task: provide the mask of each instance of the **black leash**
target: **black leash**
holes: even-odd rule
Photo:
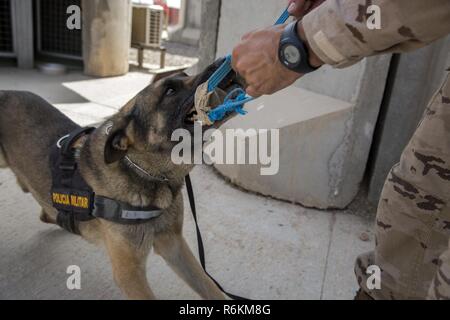
[[[191,180],[188,174],[185,179],[187,190],[189,201],[193,217],[195,222],[196,228],[198,247],[199,258],[201,265],[205,272],[208,276],[217,286],[221,291],[229,297],[234,300],[250,300],[250,299],[242,297],[226,292],[218,282],[207,272],[206,267],[205,255],[203,242],[201,234],[198,223],[196,210],[195,203],[195,199],[192,186]]]

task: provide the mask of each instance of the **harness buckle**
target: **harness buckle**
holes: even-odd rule
[[[59,166],[60,169],[64,171],[75,171],[76,167],[76,162],[74,161],[62,161]]]

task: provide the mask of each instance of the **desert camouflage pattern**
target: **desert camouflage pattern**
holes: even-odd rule
[[[327,64],[340,68],[351,65],[366,57],[383,53],[404,52],[420,48],[450,33],[450,0],[328,0],[305,16],[302,21],[306,36],[313,51]],[[374,13],[367,13],[367,8],[376,4],[380,9],[380,29],[369,30],[367,22]]]
[[[449,249],[443,253],[440,257],[438,261],[438,269],[434,278],[431,286],[429,290],[428,299],[435,300],[450,300],[450,241],[449,243]]]
[[[450,299],[450,207],[450,86],[448,79],[431,101],[417,130],[409,144],[403,153],[399,164],[392,169],[385,184],[379,205],[376,221],[376,250],[358,257],[355,268],[358,282],[364,293],[375,299]],[[328,0],[305,16],[302,22],[307,39],[312,49],[324,62],[337,68],[341,68],[354,64],[363,58],[378,54],[407,52],[424,46],[450,33],[450,0]],[[366,274],[367,266],[376,265],[381,268],[381,290],[369,290],[367,285],[370,275]],[[373,14],[366,10],[373,5],[378,6],[380,14],[380,29],[370,29],[367,24]]]
[[[381,197],[376,218],[376,246],[375,251],[362,255],[357,259],[355,270],[358,282],[362,289],[374,299],[450,299],[450,129],[450,82],[447,75],[447,79],[442,87],[435,95],[426,110],[424,116],[413,137],[401,156],[400,163],[392,169],[385,184]],[[380,266],[381,272],[381,289],[370,290],[367,286],[368,275],[365,270],[372,265]]]

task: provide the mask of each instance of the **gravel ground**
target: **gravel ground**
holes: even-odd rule
[[[166,67],[192,66],[198,62],[198,48],[177,43],[166,42],[162,44],[167,48],[166,59]],[[144,52],[144,64],[148,67],[152,69],[158,69],[160,60],[160,51],[146,50]],[[130,53],[130,62],[137,64],[137,49],[131,48]]]

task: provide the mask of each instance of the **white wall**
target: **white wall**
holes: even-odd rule
[[[287,1],[281,0],[224,0],[222,3],[218,38],[217,53],[217,57],[223,56],[231,52],[233,48],[239,41],[244,34],[255,29],[271,25],[275,22],[286,7]],[[319,71],[306,76],[297,82],[296,86],[305,88],[314,92],[323,94],[349,102],[354,102],[357,87],[364,68],[364,62],[343,70],[334,70],[330,67],[324,67]]]
[[[296,123],[280,128],[280,151],[284,156],[280,157],[280,173],[270,177],[263,177],[248,167],[243,165],[218,167],[221,172],[235,183],[247,189],[261,193],[319,208],[343,208],[350,203],[357,193],[364,174],[379,110],[383,95],[391,56],[382,56],[367,59],[349,68],[337,70],[330,67],[323,67],[318,71],[304,77],[292,87],[270,96],[263,97],[246,106],[248,110],[260,106],[270,111],[270,115],[250,111],[245,117],[237,117],[225,125],[240,129],[246,122],[257,123],[264,123],[271,128],[288,115],[288,111],[294,114],[289,118]],[[218,38],[217,57],[229,54],[242,36],[249,31],[273,24],[286,7],[287,0],[222,0]],[[306,121],[302,120],[303,115],[311,110],[320,111],[314,118]],[[319,95],[313,95],[298,88],[304,88]],[[343,111],[335,112],[336,108],[347,106]],[[320,110],[321,101],[327,101]],[[324,96],[337,99],[326,100]],[[287,178],[294,183],[288,184]]]

